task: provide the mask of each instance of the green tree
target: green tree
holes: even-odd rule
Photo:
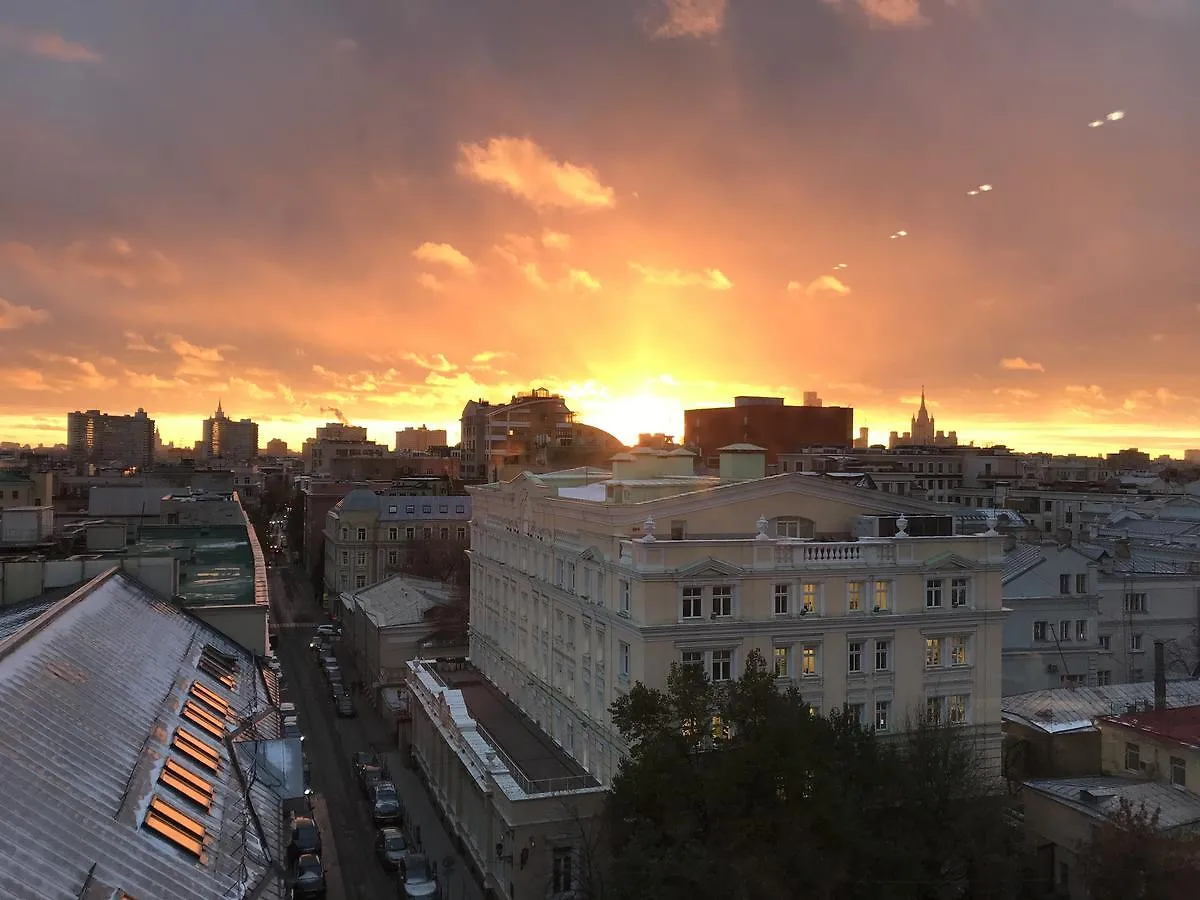
[[[1143,805],[1136,807],[1126,798],[1121,798],[1118,809],[1101,825],[1094,829],[1092,841],[1080,847],[1080,861],[1085,883],[1093,900],[1189,900],[1195,896],[1200,878],[1200,836],[1193,833],[1163,831],[1157,810],[1151,812]]]
[[[752,653],[740,680],[713,685],[698,666],[673,666],[665,691],[638,684],[612,705],[613,722],[630,746],[604,811],[612,865],[605,880],[615,898],[707,898],[816,897],[830,900],[1016,897],[1023,872],[1016,842],[1006,823],[1002,802],[979,777],[979,762],[955,729],[923,725],[891,744],[877,739],[848,714],[816,715],[793,687],[781,691],[763,656]]]

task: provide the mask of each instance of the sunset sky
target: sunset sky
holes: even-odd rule
[[[1200,100],[1200,3],[1186,0],[129,0],[7,0],[0,11],[0,440],[62,442],[68,409],[148,410],[166,439],[191,444],[220,398],[228,414],[260,420],[261,434],[298,444],[338,408],[384,443],[405,423],[449,428],[455,441],[463,403],[543,386],[563,392],[582,419],[632,441],[640,430],[681,434],[683,407],[727,404],[735,394],[799,395],[817,389],[827,404],[852,405],[877,442],[906,427],[924,383],[939,426],[981,443],[1005,442],[1020,449],[1095,452],[1135,445],[1158,453],[1200,446]]]

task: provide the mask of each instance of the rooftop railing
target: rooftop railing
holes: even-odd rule
[[[529,778],[516,763],[502,748],[497,740],[476,720],[476,731],[490,746],[507,769],[510,775],[526,795],[536,795],[574,791],[596,786],[595,779],[589,775],[564,776],[555,778],[533,779]]]

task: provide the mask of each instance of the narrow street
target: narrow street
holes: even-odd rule
[[[424,850],[441,871],[442,900],[482,900],[482,894],[445,830],[420,779],[402,763],[395,736],[364,697],[355,697],[358,714],[355,718],[338,718],[323,676],[309,648],[317,624],[326,620],[303,573],[282,565],[269,571],[274,621],[279,625],[276,652],[284,672],[287,698],[296,705],[311,767],[311,786],[315,794],[314,807],[326,848],[328,900],[381,900],[398,896],[395,876],[384,871],[374,855],[374,831],[367,803],[350,765],[354,751],[375,749],[383,756],[408,813],[410,840],[419,833]]]

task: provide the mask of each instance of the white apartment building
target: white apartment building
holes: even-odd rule
[[[1110,652],[1101,649],[1098,633],[1101,595],[1097,562],[1079,550],[1051,543],[1017,545],[1006,555],[1003,582],[1004,605],[1011,612],[1005,620],[1002,664],[1004,696],[1069,686],[1093,686],[1111,683]],[[1108,676],[1099,676],[1100,671],[1110,672]]]
[[[737,678],[750,651],[758,650],[771,662],[781,683],[797,684],[805,700],[822,712],[846,705],[877,732],[893,732],[924,716],[969,727],[999,774],[1003,540],[996,532],[968,537],[949,533],[949,516],[939,537],[909,537],[907,516],[935,516],[946,508],[799,473],[766,477],[763,448],[735,444],[721,450],[721,477],[694,477],[690,452],[641,449],[615,457],[611,477],[570,470],[473,487],[471,598],[471,662],[603,784],[609,784],[625,748],[611,721],[610,704],[636,682],[664,688],[672,663],[697,663],[717,682]],[[854,533],[896,534],[892,537],[854,539]]]

